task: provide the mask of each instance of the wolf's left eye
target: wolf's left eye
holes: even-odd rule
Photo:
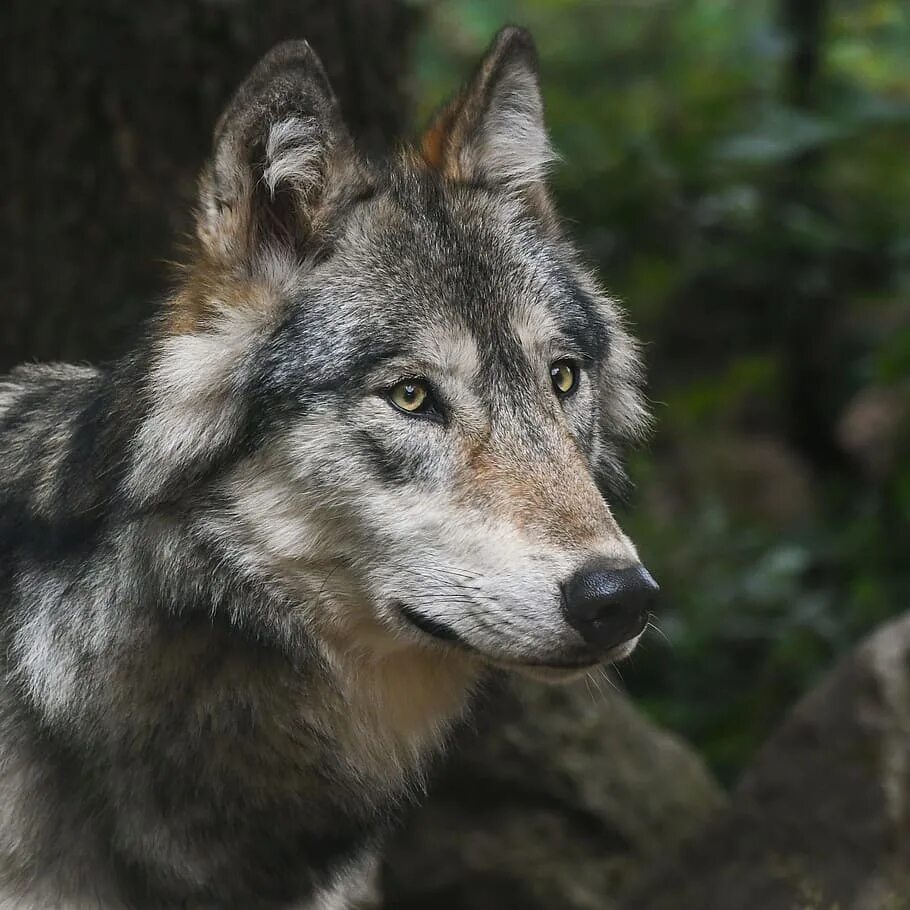
[[[419,414],[428,411],[433,403],[433,399],[428,384],[422,379],[406,379],[397,383],[388,390],[388,398],[395,408],[409,414]]]
[[[564,397],[570,395],[576,390],[578,383],[578,367],[575,361],[568,359],[562,359],[550,364],[550,376],[554,390],[559,396]]]

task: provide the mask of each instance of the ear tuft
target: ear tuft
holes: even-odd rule
[[[539,82],[537,53],[529,31],[516,27],[506,27],[496,35],[473,77],[456,97],[440,111],[422,139],[421,150],[425,163],[455,181],[495,183],[519,187],[543,181],[550,165],[556,157],[549,142],[544,122],[544,108]]]
[[[328,195],[330,176],[340,157],[354,158],[352,144],[341,118],[338,104],[320,60],[306,41],[289,41],[274,47],[255,67],[233,97],[216,126],[212,159],[201,180],[197,233],[205,249],[218,259],[245,260],[267,247],[278,245],[294,252],[310,240],[322,204]]]
[[[303,189],[319,180],[322,166],[322,151],[327,145],[327,139],[315,117],[292,117],[270,126],[266,148],[263,178],[273,199],[282,183]]]

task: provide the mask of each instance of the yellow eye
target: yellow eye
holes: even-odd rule
[[[422,412],[429,404],[431,399],[427,383],[419,379],[407,379],[397,383],[389,391],[389,399],[394,406],[405,413],[413,414]]]
[[[577,386],[578,378],[578,370],[575,362],[567,359],[563,359],[554,362],[550,367],[550,375],[553,387],[557,394],[561,396],[566,396],[572,393]]]

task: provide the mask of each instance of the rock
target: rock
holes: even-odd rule
[[[818,511],[818,494],[810,468],[797,451],[783,440],[767,434],[726,431],[718,434],[708,434],[680,442],[663,470],[656,471],[656,492],[649,491],[647,496],[661,495],[661,487],[668,488],[668,497],[673,506],[672,519],[678,522],[691,514],[692,507],[708,498],[716,498],[723,503],[727,511],[745,521],[758,522],[778,528],[800,527]]]
[[[910,425],[910,396],[904,388],[873,385],[860,390],[848,404],[837,423],[837,434],[840,445],[871,479],[882,480],[890,476],[907,441],[908,429]]]
[[[878,631],[845,660],[798,705],[762,751],[735,791],[730,808],[622,907],[626,910],[903,910],[910,907],[910,617],[909,613]]]
[[[699,759],[675,737],[654,727],[617,692],[602,693],[584,683],[556,688],[523,681],[486,718],[484,733],[466,744],[410,824],[388,849],[384,883],[386,907],[444,910],[489,910],[515,907],[524,910],[607,910],[616,906],[613,899],[724,804],[724,796]]]

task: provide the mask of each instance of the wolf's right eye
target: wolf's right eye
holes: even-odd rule
[[[433,403],[433,399],[428,384],[422,379],[406,379],[397,383],[388,390],[388,398],[394,407],[407,414],[419,414],[429,411]]]
[[[561,359],[550,365],[550,377],[555,392],[561,397],[566,397],[573,393],[577,387],[578,381],[578,368],[576,363],[569,359]]]

